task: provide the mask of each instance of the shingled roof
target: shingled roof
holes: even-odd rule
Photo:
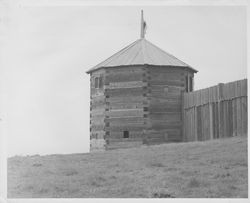
[[[190,69],[195,72],[197,72],[198,71],[192,68],[192,67],[173,56],[161,49],[144,38],[141,38],[121,50],[102,62],[98,64],[86,72],[88,73],[104,67],[115,67],[124,66],[147,65],[160,66],[181,67],[186,67]]]

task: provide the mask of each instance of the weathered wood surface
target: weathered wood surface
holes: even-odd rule
[[[174,67],[163,67],[140,66],[136,67],[121,67],[101,69],[91,73],[91,88],[90,119],[91,139],[98,140],[102,140],[106,141],[91,141],[92,148],[110,149],[126,147],[138,144],[138,139],[142,142],[148,131],[153,132],[151,138],[148,137],[147,143],[167,142],[172,141],[182,141],[182,122],[183,118],[182,113],[182,96],[181,92],[185,89],[185,76],[194,74],[185,69]],[[96,77],[102,77],[103,87],[98,89],[94,84]],[[124,136],[125,131],[129,131],[129,139]]]
[[[237,81],[224,84],[220,84],[212,87],[188,93],[184,93],[184,123],[183,127],[184,135],[184,141],[199,141],[219,138],[228,137],[247,134],[247,79]]]
[[[90,89],[91,87],[91,93],[90,98],[91,96],[90,109],[90,150],[93,151],[101,150],[105,150],[105,149],[106,142],[104,138],[105,134],[104,128],[105,130],[105,121],[106,101],[105,93],[104,88],[95,88],[95,84],[94,86],[96,76],[97,77],[102,77],[104,81],[105,79],[106,71],[103,69],[98,70],[98,71],[91,73],[91,84]]]
[[[108,135],[109,133],[108,139],[124,139],[123,137],[123,133],[122,131],[118,131],[112,130],[114,131],[107,131],[109,132]],[[129,139],[141,139],[143,135],[143,131],[142,130],[140,131],[132,131],[128,132],[130,133]],[[126,141],[128,138],[125,139],[125,140]]]
[[[224,84],[220,84],[217,86],[215,86],[208,88],[195,91],[194,92],[184,93],[184,107],[185,109],[190,108],[194,106],[198,106],[213,102],[216,102],[233,99],[240,97],[246,97],[247,95],[247,79],[237,81]]]
[[[144,116],[149,113],[145,111],[145,107],[148,107],[146,98],[147,94],[146,72],[144,67],[140,66],[139,67],[113,68],[106,69],[105,73],[104,86],[102,91],[91,91],[91,132],[94,136],[94,139],[99,139],[95,137],[104,138],[106,142],[101,147],[99,142],[94,142],[92,144],[98,143],[98,147],[107,149],[122,148],[138,144],[138,140],[132,140],[135,139],[140,139],[140,143],[142,143],[142,130],[148,127],[147,120]],[[129,139],[124,138],[124,131],[129,131]],[[103,135],[102,130],[105,132],[105,136],[96,136],[99,132]],[[91,87],[95,87],[92,84]]]
[[[182,131],[181,133],[182,125],[182,91],[185,90],[185,78],[188,74],[192,75],[193,74],[181,69],[165,68],[148,68],[148,93],[149,111],[150,133],[154,132],[153,137],[147,140],[148,143],[152,142],[153,143],[167,142],[174,141],[182,141]],[[163,136],[167,134],[167,138]]]

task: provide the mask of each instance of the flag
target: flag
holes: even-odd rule
[[[144,21],[143,14],[143,9],[141,12],[141,38],[144,38],[145,36],[146,31],[147,27],[146,21]]]
[[[143,29],[144,35],[145,37],[147,26],[147,25],[145,21],[143,23]]]

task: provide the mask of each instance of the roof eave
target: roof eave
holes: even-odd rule
[[[142,66],[146,65],[151,66],[161,66],[170,67],[173,65],[161,65],[145,64],[130,64],[132,65],[127,65],[111,66],[102,66],[94,68],[92,68],[85,72],[88,74],[90,74],[90,73],[98,70],[104,68],[120,67],[136,66]],[[185,68],[189,69],[195,73],[199,72],[198,71],[190,66],[188,65],[186,66],[172,66],[175,67]]]
[[[195,73],[197,73],[199,71],[189,66],[186,67],[188,68],[194,72]]]

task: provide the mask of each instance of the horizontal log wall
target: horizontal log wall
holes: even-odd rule
[[[90,126],[91,150],[97,150],[121,148],[135,146],[142,144],[151,144],[182,140],[182,119],[183,121],[182,108],[183,100],[181,92],[186,89],[186,76],[193,76],[193,73],[184,68],[172,67],[166,67],[148,66],[119,67],[112,67],[101,69],[91,73],[91,113]],[[96,77],[102,77],[103,88],[95,88],[95,81]],[[125,136],[128,131],[129,136]]]
[[[247,134],[247,79],[242,80],[219,85],[189,93],[184,93],[184,109],[183,107],[184,119],[183,127],[184,135],[184,141],[198,141],[214,139],[219,138],[228,137]]]
[[[137,67],[123,67],[107,68],[106,72],[105,85],[106,110],[105,115],[106,115],[105,122],[105,129],[106,149],[111,149],[133,147],[141,145],[142,143],[143,130],[147,127],[147,120],[145,115],[149,113],[144,111],[147,106],[147,84],[145,78],[145,66],[139,66]],[[129,137],[124,139],[124,131],[129,131]]]
[[[182,139],[182,93],[185,89],[185,78],[187,75],[192,76],[194,74],[187,70],[175,67],[149,67],[147,72],[148,82],[148,91],[149,113],[148,117],[150,122],[150,127],[147,132],[147,138],[146,143],[157,143],[177,141],[181,141]]]
[[[90,93],[91,98],[90,105],[90,150],[93,151],[101,150],[105,150],[106,144],[104,127],[105,129],[105,120],[106,102],[105,91],[104,87],[100,88],[95,88],[95,78],[98,77],[102,77],[104,81],[105,79],[105,73],[106,73],[104,69],[101,69],[92,73],[91,72],[90,82],[91,86],[90,87]]]

